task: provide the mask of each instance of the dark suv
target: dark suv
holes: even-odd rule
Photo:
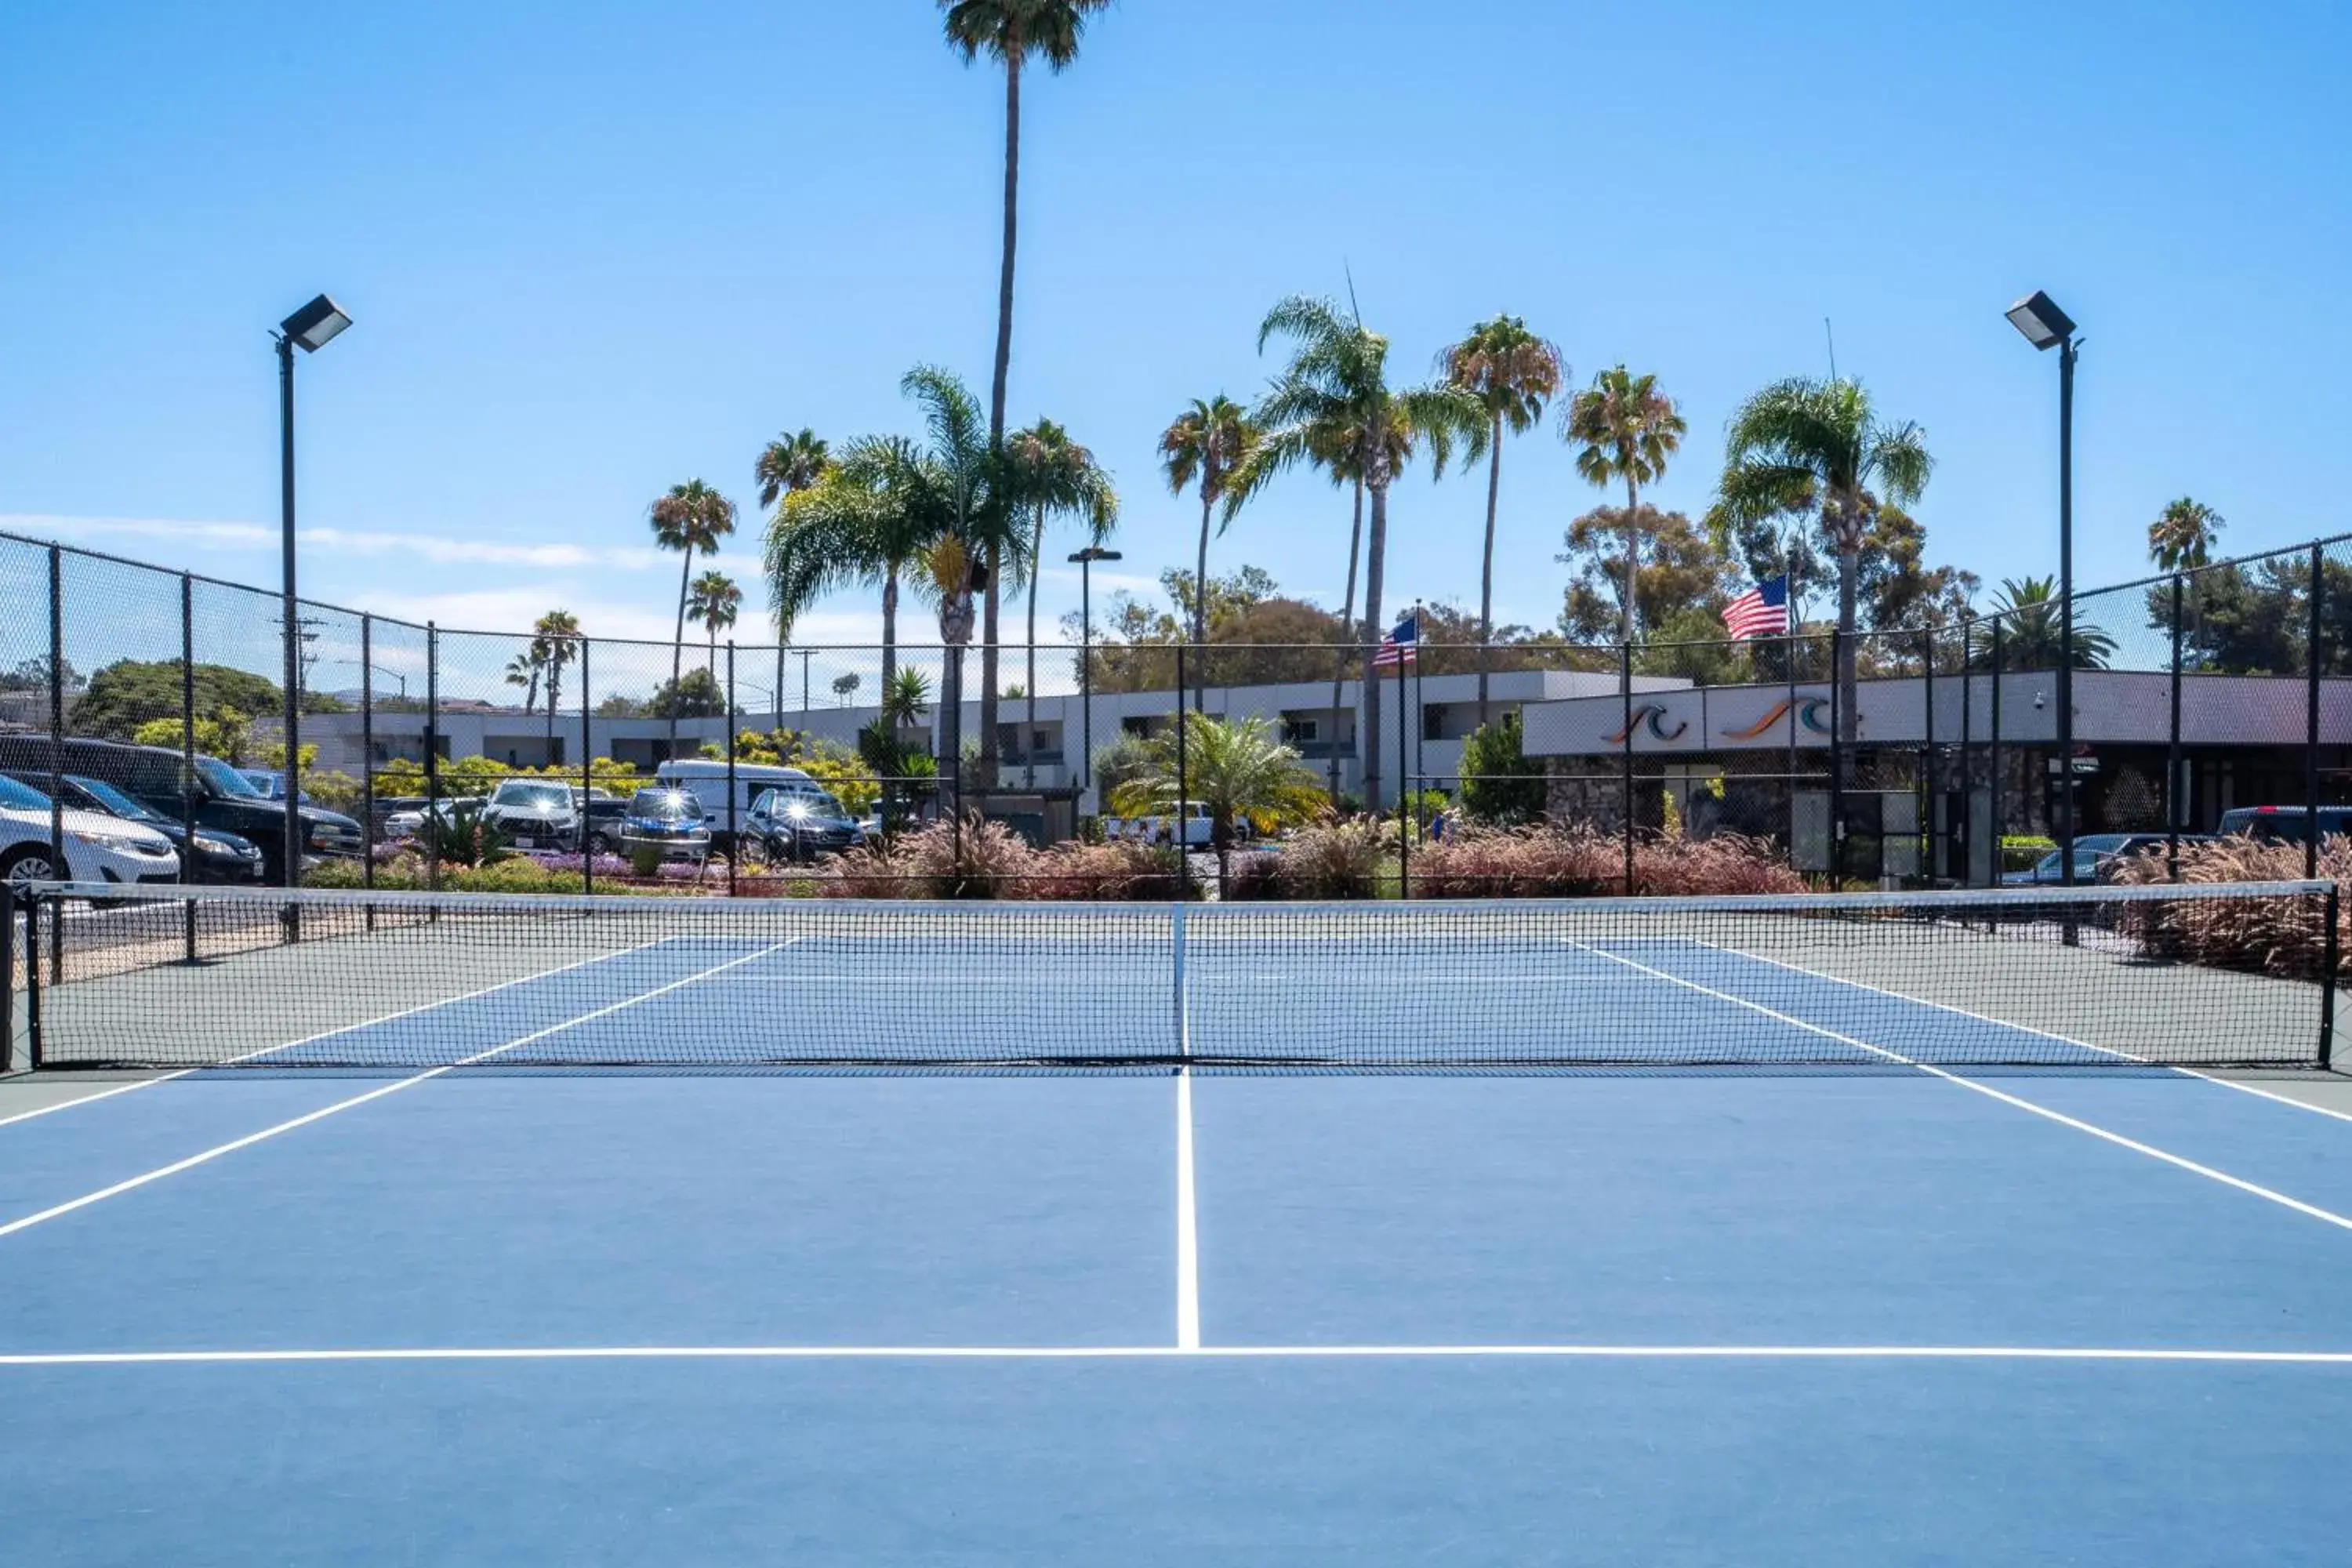
[[[2264,842],[2283,841],[2299,844],[2309,838],[2307,809],[2301,805],[2263,805],[2231,809],[2222,814],[2218,830],[2221,835],[2244,835]],[[2323,806],[2318,808],[2318,827],[2322,838],[2352,833],[2352,806]]]
[[[262,852],[267,880],[277,884],[284,879],[284,804],[265,798],[237,770],[219,759],[198,754],[193,777],[184,775],[182,754],[173,749],[68,737],[59,757],[47,736],[0,736],[0,770],[38,776],[50,772],[54,761],[62,773],[85,776],[110,784],[169,821],[177,822],[192,808],[196,824],[251,840]],[[317,806],[299,806],[305,857],[358,858],[365,852],[365,837],[354,819]]]

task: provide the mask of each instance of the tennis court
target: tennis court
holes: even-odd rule
[[[2158,895],[1754,902],[1363,908],[564,906],[312,895],[159,896],[99,912],[52,889],[16,1029],[36,1005],[46,1071],[1,1086],[0,1539],[8,1561],[1631,1563],[2336,1562],[2352,1532],[2341,1436],[2352,1416],[2352,1121],[2328,1109],[2329,997],[2317,985],[2166,960]],[[2247,895],[2284,920],[2318,891],[2289,883]],[[2305,1075],[2249,1083],[2206,1070],[2247,1062]]]

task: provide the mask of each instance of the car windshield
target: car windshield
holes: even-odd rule
[[[632,814],[644,818],[667,821],[696,821],[701,819],[703,813],[699,801],[689,793],[678,790],[648,790],[639,792],[631,802],[630,808]]]
[[[216,758],[200,755],[194,761],[199,776],[216,794],[233,798],[267,799],[241,773]]]
[[[48,811],[51,802],[46,795],[12,778],[0,774],[0,808]]]
[[[848,823],[853,820],[838,801],[824,792],[813,790],[778,790],[770,793],[763,807],[769,815],[782,819],[834,824]]]
[[[156,815],[114,786],[100,780],[80,776],[73,776],[68,779],[109,813],[128,820],[146,822],[163,820]]]
[[[554,784],[509,784],[499,790],[499,804],[523,806],[537,809],[562,810],[570,808],[572,798],[571,791],[564,786]]]

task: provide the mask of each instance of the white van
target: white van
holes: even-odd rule
[[[824,789],[803,770],[783,766],[737,763],[733,770],[735,781],[735,815],[730,820],[728,785],[729,767],[725,762],[704,759],[682,759],[662,762],[656,770],[656,780],[660,785],[683,789],[694,795],[702,805],[715,835],[724,836],[731,826],[750,817],[755,800],[767,790],[806,791],[821,796]]]

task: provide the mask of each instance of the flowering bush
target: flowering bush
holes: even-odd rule
[[[825,861],[814,874],[825,896],[860,898],[1053,900],[1114,901],[1171,900],[1179,897],[1182,880],[1177,852],[1129,843],[1066,844],[1040,852],[1000,823],[969,816],[959,831],[952,823],[937,823],[886,844],[872,844]]]

